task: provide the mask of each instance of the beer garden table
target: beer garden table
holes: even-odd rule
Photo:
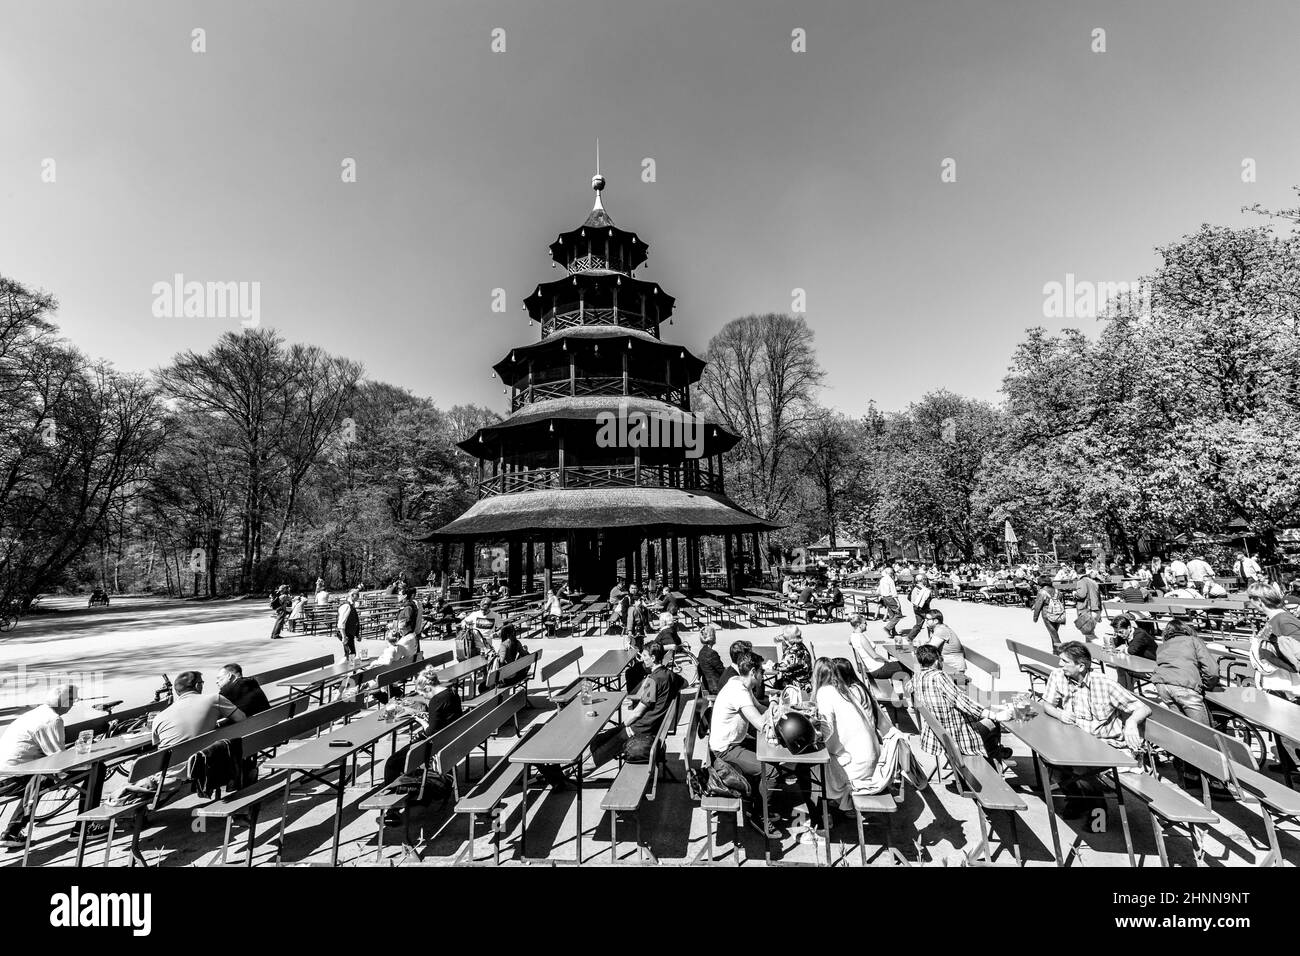
[[[807,765],[816,768],[815,777],[822,814],[822,827],[826,850],[826,864],[831,867],[831,851],[829,837],[829,812],[826,803],[825,778],[826,766],[831,756],[825,747],[813,752],[795,755],[781,744],[773,744],[768,741],[766,733],[760,731],[757,735],[757,757],[760,763]],[[768,832],[770,823],[769,800],[769,787],[766,774],[760,774],[760,785],[763,811],[764,833]],[[773,865],[771,854],[771,840],[765,836],[764,843],[765,860],[768,865]]]
[[[1120,768],[1138,767],[1137,760],[1075,725],[1064,723],[1043,713],[1040,700],[1032,703],[1034,714],[1029,720],[1015,719],[1002,721],[1002,726],[1028,746],[1034,755],[1036,771],[1047,809],[1055,859],[1058,867],[1063,866],[1056,813],[1048,766],[1096,768],[1109,770],[1113,776],[1117,803],[1131,867],[1136,865],[1123,794],[1118,775]]]
[[[632,651],[612,649],[605,652],[582,673],[582,678],[598,682],[603,686],[611,685],[628,667],[633,657]]]
[[[590,703],[583,703],[582,695],[577,696],[530,738],[509,755],[510,763],[523,764],[520,855],[527,857],[528,796],[528,775],[530,765],[576,765],[577,800],[576,861],[582,865],[582,829],[583,755],[606,723],[619,714],[619,709],[626,696],[623,691],[600,691],[590,698]]]
[[[277,754],[265,763],[268,768],[292,771],[285,779],[284,804],[280,825],[280,847],[283,854],[285,830],[287,824],[289,800],[295,772],[331,788],[336,792],[331,861],[331,866],[337,866],[343,802],[348,776],[347,761],[363,751],[372,751],[372,777],[373,775],[373,749],[379,740],[391,733],[395,748],[397,733],[415,718],[410,714],[398,711],[392,721],[384,720],[380,710],[347,724],[291,750]],[[338,782],[331,782],[326,775],[337,764]]]
[[[81,754],[74,745],[55,754],[21,763],[0,772],[0,776],[21,776],[34,778],[32,811],[28,819],[22,863],[26,867],[29,858],[42,779],[47,776],[87,774],[80,802],[81,813],[99,806],[106,763],[143,751],[152,744],[152,734],[149,730],[137,734],[105,738],[93,741],[88,751]]]

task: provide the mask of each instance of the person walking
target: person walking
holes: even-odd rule
[[[891,638],[897,638],[895,627],[903,617],[900,607],[897,589],[891,567],[887,565],[882,569],[878,587],[878,596],[879,602],[889,615],[884,624],[884,629]]]
[[[1052,578],[1044,576],[1039,579],[1040,588],[1032,606],[1033,621],[1037,622],[1041,616],[1044,626],[1048,633],[1053,652],[1058,651],[1061,643],[1059,628],[1066,622],[1066,609],[1059,591]]]
[[[339,612],[336,627],[336,634],[342,645],[345,660],[350,659],[356,655],[356,641],[360,632],[360,620],[358,608],[361,592],[357,589],[352,589],[339,607]]]
[[[272,640],[281,638],[281,632],[290,613],[291,603],[288,585],[281,585],[272,596],[270,603],[270,607],[275,617],[270,636]]]

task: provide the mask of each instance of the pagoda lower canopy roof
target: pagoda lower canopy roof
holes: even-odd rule
[[[545,400],[526,405],[499,422],[480,428],[474,435],[458,444],[461,449],[475,456],[487,445],[492,445],[512,430],[557,420],[590,421],[595,429],[596,417],[601,411],[619,414],[624,407],[628,414],[639,411],[652,420],[672,422],[674,415],[693,415],[702,423],[708,455],[728,451],[741,439],[723,425],[710,421],[698,412],[687,413],[672,405],[656,399],[633,396],[609,395],[586,396],[571,396]]]
[[[497,495],[481,499],[457,519],[422,538],[423,542],[563,532],[574,529],[644,528],[648,536],[670,533],[702,534],[772,531],[781,527],[738,506],[724,495],[673,488],[634,487],[593,489],[553,489]]]
[[[558,330],[539,341],[516,347],[492,367],[503,379],[512,366],[532,356],[553,351],[564,351],[566,341],[574,342],[568,348],[578,350],[589,349],[592,341],[599,343],[610,341],[610,347],[625,348],[627,339],[638,343],[631,351],[635,352],[643,347],[640,343],[652,350],[650,354],[660,356],[681,357],[690,371],[692,384],[698,380],[707,363],[682,345],[664,341],[643,330],[607,324],[585,326],[573,326]]]

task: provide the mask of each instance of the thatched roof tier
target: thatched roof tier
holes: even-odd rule
[[[599,314],[595,309],[610,309],[617,291],[622,312],[631,324],[633,315],[637,314],[644,299],[646,322],[666,322],[674,310],[675,298],[663,290],[658,283],[611,271],[600,270],[575,273],[539,284],[522,302],[531,319],[541,321],[554,307],[557,311],[566,312],[578,309],[580,298],[592,312],[591,321],[596,321]]]
[[[477,501],[464,515],[421,539],[431,541],[535,535],[559,535],[571,530],[618,528],[641,528],[648,537],[665,534],[713,534],[769,531],[780,527],[736,505],[724,495],[671,488],[557,489],[498,495]]]
[[[602,324],[587,326],[574,326],[557,330],[539,341],[515,348],[492,367],[503,381],[510,382],[526,377],[529,360],[542,364],[548,359],[562,358],[566,364],[569,351],[579,355],[591,355],[594,343],[600,346],[600,353],[617,355],[619,350],[628,350],[628,342],[633,343],[631,350],[642,365],[648,361],[657,363],[659,375],[663,375],[663,362],[672,362],[675,376],[679,368],[684,372],[683,379],[692,383],[698,381],[707,363],[682,346],[665,342],[642,330],[619,326]]]
[[[664,425],[682,420],[682,416],[694,414],[703,429],[701,454],[708,456],[727,451],[739,441],[739,437],[725,427],[696,413],[683,413],[681,409],[662,401],[651,398],[591,395],[565,397],[536,402],[521,408],[502,421],[480,429],[473,436],[459,443],[458,447],[476,457],[490,460],[496,457],[498,444],[504,439],[517,446],[527,445],[522,440],[528,431],[549,431],[552,421],[588,422],[593,442],[598,428],[597,417],[601,412],[611,412],[618,416],[625,411],[629,417],[636,411],[645,414],[651,423],[662,430]]]

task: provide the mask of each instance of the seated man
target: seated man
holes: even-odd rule
[[[943,667],[950,673],[966,674],[966,662],[963,645],[953,629],[944,623],[943,611],[931,607],[926,613],[926,626],[928,635],[922,646],[930,646],[941,654]]]
[[[1043,710],[1045,714],[1066,723],[1075,725],[1118,748],[1140,749],[1143,744],[1144,723],[1151,711],[1148,706],[1113,680],[1092,670],[1092,660],[1086,644],[1071,640],[1059,648],[1059,667],[1050,672],[1043,695]],[[1080,781],[1105,768],[1052,768],[1068,800],[1061,809],[1062,817],[1082,816],[1088,809]]]
[[[480,603],[478,609],[464,616],[461,622],[463,630],[461,652],[465,655],[465,659],[483,654],[491,633],[496,627],[496,616],[491,613],[492,598],[484,597]]]
[[[759,776],[766,777],[769,790],[777,785],[781,772],[777,764],[759,762],[756,752],[755,734],[763,732],[764,709],[753,695],[761,671],[762,659],[750,652],[738,655],[733,653],[734,668],[729,668],[730,676],[720,691],[712,707],[708,748],[711,756],[730,765],[750,781],[751,796],[748,803],[746,816],[750,824],[767,838],[778,838],[781,834],[774,828],[764,829],[758,804]]]
[[[162,748],[186,741],[216,729],[221,721],[235,723],[243,721],[246,716],[237,706],[219,693],[203,694],[204,681],[200,672],[186,671],[177,676],[173,684],[174,702],[158,714],[153,725],[152,736],[155,747]]]
[[[243,676],[241,665],[234,663],[223,666],[218,678],[218,688],[222,696],[247,716],[252,716],[270,708],[268,699],[255,678]]]
[[[1113,635],[1111,642],[1114,647],[1133,657],[1138,657],[1155,661],[1157,654],[1157,644],[1151,633],[1143,628],[1135,627],[1133,618],[1121,613],[1111,620]],[[1130,672],[1117,668],[1117,681],[1126,690],[1135,691],[1137,682]]]
[[[794,685],[807,692],[811,682],[812,666],[811,656],[803,641],[800,627],[788,624],[783,630],[780,640],[782,644],[781,658],[774,670],[774,686],[779,690]]]
[[[702,684],[709,695],[716,695],[722,687],[725,667],[721,658],[715,649],[716,637],[716,627],[708,623],[701,632],[701,648],[697,656],[697,670]]]
[[[0,772],[27,762],[56,754],[65,749],[65,730],[63,716],[70,711],[78,696],[77,686],[70,684],[51,688],[42,704],[18,716],[5,728],[0,740]],[[0,837],[0,849],[19,850],[25,846],[24,832],[34,809],[33,803],[37,778],[26,776],[0,776],[0,794],[9,795],[21,793],[14,815]],[[45,781],[44,789],[50,789],[50,781]]]
[[[748,660],[750,656],[759,656],[759,661],[757,667],[758,671],[751,688],[751,692],[760,705],[766,708],[768,701],[766,692],[763,672],[764,662],[761,656],[754,655],[752,642],[741,639],[732,642],[729,647],[729,657],[731,664],[724,671],[722,677],[723,687],[733,677],[738,675],[738,665],[741,660]]]
[[[174,702],[159,713],[154,721],[152,732],[153,745],[159,749],[185,742],[227,724],[242,722],[247,717],[236,705],[219,693],[203,694],[204,681],[200,672],[186,671],[177,676],[173,684]],[[153,794],[159,787],[160,775],[154,775],[136,784],[126,784],[113,798],[117,800],[129,800],[137,798],[144,793]],[[167,769],[165,783],[168,787],[187,781],[187,760]]]
[[[416,693],[428,699],[425,718],[416,717],[420,726],[406,745],[397,747],[384,763],[383,778],[385,784],[391,783],[403,773],[407,754],[413,744],[433,734],[447,726],[463,714],[462,700],[454,687],[442,683],[435,669],[429,666],[416,679]],[[395,808],[386,811],[384,821],[386,826],[399,826],[403,822],[399,810]]]
[[[944,673],[940,650],[928,643],[916,647],[916,659],[921,671],[915,686],[919,701],[929,709],[944,729],[950,733],[960,753],[973,756],[985,756],[1005,775],[1011,775],[1015,766],[1010,749],[1001,745],[999,729],[990,710],[979,705],[963,691],[959,690],[948,675]],[[943,753],[942,743],[926,721],[921,721],[921,743],[926,752],[936,756]]]
[[[593,765],[598,767],[622,754],[628,741],[637,735],[655,735],[663,722],[672,711],[683,684],[681,677],[663,664],[668,649],[656,641],[652,641],[641,651],[641,662],[648,672],[634,693],[624,701],[623,725],[604,731],[596,736],[591,746]]]

